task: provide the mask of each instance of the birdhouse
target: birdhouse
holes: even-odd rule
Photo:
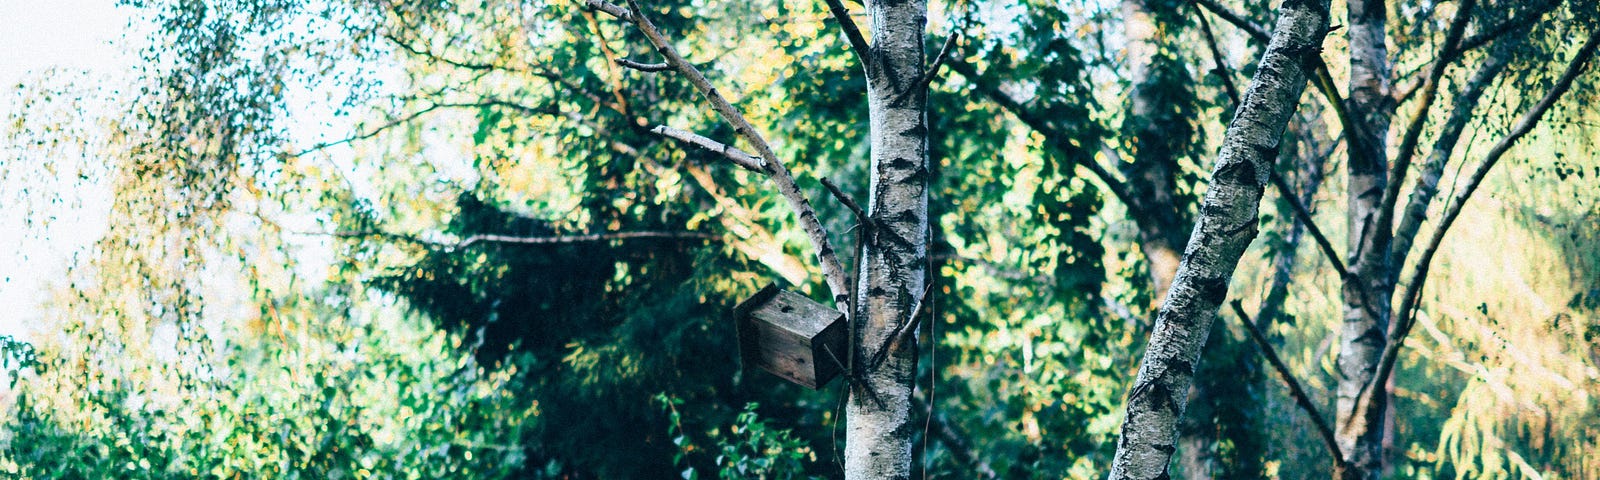
[[[745,367],[756,366],[790,381],[814,389],[820,388],[841,372],[847,358],[847,329],[844,314],[801,295],[781,290],[773,283],[736,307],[734,312],[737,323],[742,359]]]

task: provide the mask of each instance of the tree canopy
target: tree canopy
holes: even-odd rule
[[[1282,5],[1220,0],[759,2],[124,0],[138,15],[123,40],[141,59],[127,79],[101,80],[59,71],[29,76],[5,125],[0,199],[39,233],[59,208],[106,218],[104,234],[77,253],[42,305],[17,307],[41,321],[31,336],[0,339],[10,389],[0,396],[0,472],[25,478],[1147,478],[1381,478],[1587,478],[1600,476],[1600,381],[1600,191],[1594,55],[1600,43],[1600,4],[1586,0],[1285,0]],[[742,362],[734,306],[772,283],[842,312],[852,333],[842,379],[813,391]]]

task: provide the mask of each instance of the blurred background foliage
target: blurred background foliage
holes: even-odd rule
[[[838,384],[813,392],[739,365],[730,309],[773,280],[819,298],[823,289],[804,238],[779,198],[756,176],[649,132],[657,124],[733,139],[680,77],[622,69],[611,60],[655,58],[638,33],[572,2],[129,1],[153,28],[136,42],[144,60],[126,83],[64,78],[32,84],[5,127],[12,144],[1,164],[10,211],[47,223],[41,204],[81,202],[82,191],[106,191],[107,231],[54,283],[40,328],[28,341],[0,338],[10,382],[0,434],[0,473],[29,478],[838,478]],[[1134,373],[1153,311],[1147,268],[1126,208],[1075,165],[1095,161],[1126,168],[1134,155],[1122,10],[1104,2],[972,1],[932,5],[928,51],[959,30],[958,52],[974,74],[944,72],[930,92],[934,292],[917,396],[1003,478],[1101,478],[1113,452],[1124,386]],[[1591,87],[1580,84],[1578,97],[1536,132],[1474,202],[1443,252],[1397,378],[1393,476],[1411,478],[1593,478],[1600,475],[1597,395],[1600,391],[1600,175]],[[671,2],[649,2],[648,14],[775,143],[841,244],[849,245],[853,219],[817,182],[831,178],[855,198],[866,198],[865,80],[820,2]],[[1235,319],[1225,313],[1201,374],[1215,398],[1190,412],[1215,473],[1237,478],[1318,478],[1328,462],[1309,424],[1262,362]],[[1263,209],[1263,239],[1248,253],[1231,290],[1248,303],[1283,302],[1268,334],[1319,403],[1332,404],[1339,282],[1278,201]],[[1189,216],[1232,107],[1221,79],[1244,82],[1256,54],[1243,32],[1214,24],[1234,72],[1218,72],[1187,2],[1148,2],[1166,36],[1152,70],[1175,143],[1176,215]],[[1308,193],[1319,224],[1335,238],[1346,236],[1337,205],[1344,193],[1327,127],[1334,113],[1309,94],[1281,170]],[[1481,150],[1528,99],[1516,85],[1546,80],[1537,70],[1575,26],[1592,23],[1580,1],[1520,47],[1469,141]],[[931,478],[969,478],[975,467],[931,427],[917,443],[919,467]],[[1399,65],[1432,53],[1425,24],[1449,18],[1400,1]],[[677,236],[523,244],[494,241],[483,235],[550,238],[608,232],[676,232]],[[985,84],[1021,101],[1051,129],[1031,128],[985,97]],[[1268,24],[1271,11],[1249,2],[1232,7]],[[1294,257],[1276,284],[1274,261]],[[328,116],[344,124],[307,125]]]

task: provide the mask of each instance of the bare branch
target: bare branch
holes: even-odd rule
[[[1204,13],[1196,3],[1190,4],[1196,8],[1196,15],[1202,30],[1203,36],[1213,57],[1215,65],[1215,72],[1222,80],[1225,90],[1233,105],[1238,106],[1240,99],[1240,93],[1233,81],[1230,70],[1226,65],[1223,55],[1213,34],[1209,21]]]
[[[1278,373],[1287,385],[1298,406],[1306,413],[1316,428],[1328,452],[1332,456],[1337,469],[1343,470],[1348,468],[1348,463],[1338,446],[1333,430],[1319,411],[1310,397],[1286,365],[1280,358],[1271,344],[1245,311],[1240,300],[1236,299],[1231,301],[1231,305],[1240,321],[1245,327],[1251,338],[1265,357]]]
[[[1487,28],[1476,34],[1463,40],[1453,53],[1457,55],[1483,46],[1508,33],[1531,25],[1537,22],[1561,4],[1563,0],[1547,0],[1529,14],[1508,20]]]
[[[502,107],[520,111],[524,113],[551,115],[559,113],[554,107],[534,107],[496,99],[488,99],[477,102],[433,103],[427,107],[390,121],[373,129],[334,141],[320,143],[304,150],[289,155],[293,157],[298,157],[329,148],[371,138],[387,130],[413,121],[425,115],[442,109],[461,108]]]
[[[1421,166],[1404,211],[1400,214],[1394,234],[1391,253],[1391,261],[1395,266],[1405,264],[1430,204],[1439,192],[1438,185],[1463,132],[1471,121],[1477,105],[1495,77],[1505,70],[1510,61],[1510,55],[1497,51],[1486,55],[1483,63],[1456,95],[1452,102],[1452,110],[1435,138],[1428,160]],[[1397,280],[1400,273],[1399,269],[1391,269],[1392,281]],[[1498,51],[1505,46],[1497,46]]]
[[[634,23],[634,18],[629,10],[620,6],[601,0],[585,0],[585,3],[588,8],[602,12],[629,23]]]
[[[868,42],[850,16],[848,11],[841,0],[826,0],[830,13],[839,25],[858,61],[864,66],[866,61],[869,57],[869,49]]]
[[[835,184],[830,180],[823,177],[820,181],[828,191],[854,214],[862,226],[870,226],[872,223],[871,218],[861,206],[844,192]]]
[[[1277,171],[1273,169],[1268,178],[1277,188],[1282,196],[1290,205],[1293,212],[1311,235],[1324,255],[1342,279],[1351,275],[1336,250],[1314,221],[1310,212],[1301,202],[1292,189]]]
[[[636,239],[659,239],[704,240],[715,241],[720,240],[720,236],[711,233],[690,231],[632,231],[563,236],[532,237],[500,235],[496,234],[480,234],[469,236],[453,246],[454,249],[463,249],[477,243],[496,243],[526,245],[541,245],[575,243]]]
[[[616,240],[651,239],[721,241],[722,237],[708,232],[686,231],[637,231],[551,236],[521,236],[494,234],[474,234],[455,242],[443,242],[425,239],[416,235],[391,232],[379,229],[326,231],[313,231],[288,229],[272,219],[258,212],[250,213],[266,224],[291,235],[307,235],[340,238],[382,238],[457,251],[482,243],[494,243],[520,245],[547,245],[612,241]]]
[[[686,78],[726,122],[755,149],[755,155],[764,161],[764,169],[795,214],[815,249],[823,276],[837,308],[845,312],[849,300],[847,278],[826,231],[804,192],[800,190],[792,175],[778,158],[769,143],[748,121],[710,82],[697,68],[682,57],[651,21],[644,14],[637,2],[629,0],[627,11],[601,0],[584,0],[589,7],[631,22],[665,59],[668,65]]]
[[[1437,94],[1438,86],[1449,64],[1453,62],[1452,56],[1447,54],[1435,59],[1428,74],[1423,81],[1420,101],[1404,134],[1395,160],[1388,175],[1389,182],[1385,189],[1380,205],[1376,224],[1384,228],[1390,228],[1396,203],[1429,113]],[[1454,52],[1463,35],[1476,0],[1462,0],[1452,21],[1441,49],[1446,52]]]
[[[662,125],[652,128],[652,132],[698,146],[706,150],[722,155],[735,164],[750,171],[763,174],[768,174],[765,162],[760,158],[736,148],[694,133],[666,126]]]
[[[468,62],[452,59],[415,46],[386,31],[382,36],[411,54],[460,68],[471,70],[500,70],[518,72],[524,71],[519,68],[491,63]]]
[[[670,70],[671,68],[667,63],[651,63],[649,64],[636,62],[625,58],[617,58],[615,63],[624,67],[648,73],[656,73]]]
[[[919,82],[925,89],[937,76],[950,54],[954,49],[961,36],[960,30],[952,30],[946,38],[939,51]]]
[[[1215,0],[1192,0],[1197,4],[1250,35],[1256,41],[1263,44],[1268,43],[1270,36],[1269,32],[1261,26],[1256,24],[1243,16],[1229,9]]]

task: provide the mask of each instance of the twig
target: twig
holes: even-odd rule
[[[1245,327],[1250,336],[1264,356],[1284,380],[1296,402],[1312,421],[1338,469],[1343,470],[1348,468],[1348,463],[1340,449],[1333,431],[1307,393],[1277,354],[1270,343],[1245,311],[1240,300],[1236,299],[1231,301],[1231,305],[1240,321]]]
[[[946,61],[951,69],[964,77],[982,94],[1047,139],[1054,139],[1063,144],[1073,136],[1054,127],[1051,122],[1039,114],[1027,108],[1019,101],[984,79],[972,64],[958,59]],[[1136,208],[1125,181],[1095,161],[1092,154],[1071,158],[1071,160],[1088,170],[1106,186],[1119,201],[1130,208]]]
[[[766,163],[760,158],[738,149],[697,134],[663,125],[658,125],[650,131],[654,133],[695,145],[711,152],[722,155],[738,166],[757,173],[767,174]]]
[[[471,70],[501,70],[517,72],[524,71],[519,68],[490,63],[479,63],[456,60],[414,46],[394,35],[386,32],[382,36],[408,52],[418,56],[426,58],[460,68]]]
[[[932,283],[930,283],[913,306],[909,317],[885,337],[882,343],[869,361],[869,371],[876,370],[888,357],[889,350],[893,347],[900,344],[908,335],[914,332],[921,319],[921,313],[924,303],[932,289]]]
[[[293,157],[298,157],[329,148],[371,138],[389,129],[408,123],[437,110],[448,108],[466,108],[499,107],[508,108],[526,113],[551,115],[556,113],[557,109],[553,107],[537,108],[506,101],[493,99],[476,102],[444,103],[433,103],[427,107],[364,132],[334,141],[320,143],[304,150],[289,155]]]
[[[1463,40],[1455,51],[1457,55],[1481,47],[1502,36],[1512,31],[1532,24],[1538,21],[1561,4],[1563,0],[1548,0],[1526,16],[1508,20],[1482,30],[1477,34]]]

